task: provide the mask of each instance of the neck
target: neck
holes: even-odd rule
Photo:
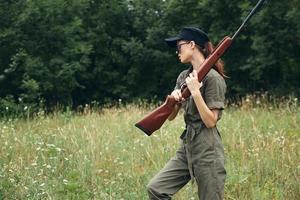
[[[193,67],[194,70],[199,71],[202,63],[205,61],[205,58],[203,54],[199,52],[195,52],[195,54],[192,58],[191,63]]]

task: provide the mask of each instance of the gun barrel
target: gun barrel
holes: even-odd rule
[[[233,41],[235,38],[241,31],[246,24],[254,14],[257,10],[261,7],[265,0],[259,0],[259,1],[256,5],[251,11],[245,19],[242,24],[235,33],[232,37]]]

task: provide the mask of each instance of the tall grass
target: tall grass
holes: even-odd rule
[[[115,107],[85,114],[59,113],[49,116],[41,115],[32,120],[17,119],[0,122],[0,199],[89,199],[112,200],[139,200],[148,199],[145,187],[151,177],[155,175],[174,154],[179,145],[179,135],[184,127],[182,113],[173,121],[166,124],[149,138],[133,125],[152,109],[130,105],[117,108]],[[268,104],[253,106],[244,102],[243,106],[238,108],[231,106],[224,111],[222,119],[218,125],[221,132],[226,154],[226,160],[227,178],[225,188],[225,199],[232,200],[249,199],[286,199],[291,200],[300,198],[300,117],[299,106],[290,104],[278,106]],[[178,200],[197,199],[197,191],[195,186],[189,184],[173,197]]]

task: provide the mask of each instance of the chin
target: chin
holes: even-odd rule
[[[180,62],[185,64],[190,62],[186,59],[180,59]]]
[[[183,56],[181,55],[179,59],[181,63],[185,63],[183,64],[189,63],[189,58],[187,56]]]

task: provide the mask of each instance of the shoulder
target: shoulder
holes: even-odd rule
[[[188,69],[184,70],[179,74],[179,76],[177,78],[175,89],[180,89],[186,78],[189,73],[191,68]]]
[[[189,67],[188,69],[183,70],[179,75],[177,79],[178,80],[180,80],[185,79],[190,72],[191,71]]]
[[[203,80],[203,83],[207,82],[211,82],[211,81],[215,82],[216,81],[220,83],[225,85],[225,81],[223,77],[214,69],[211,69],[207,74]]]
[[[203,90],[211,92],[216,92],[218,91],[224,93],[227,89],[227,87],[224,79],[216,70],[212,69],[208,72],[208,73],[203,80]]]
[[[206,78],[219,78],[223,79],[223,77],[214,69],[212,69],[207,73]]]
[[[182,71],[179,75],[180,76],[186,76],[190,71],[190,69],[186,69]]]

